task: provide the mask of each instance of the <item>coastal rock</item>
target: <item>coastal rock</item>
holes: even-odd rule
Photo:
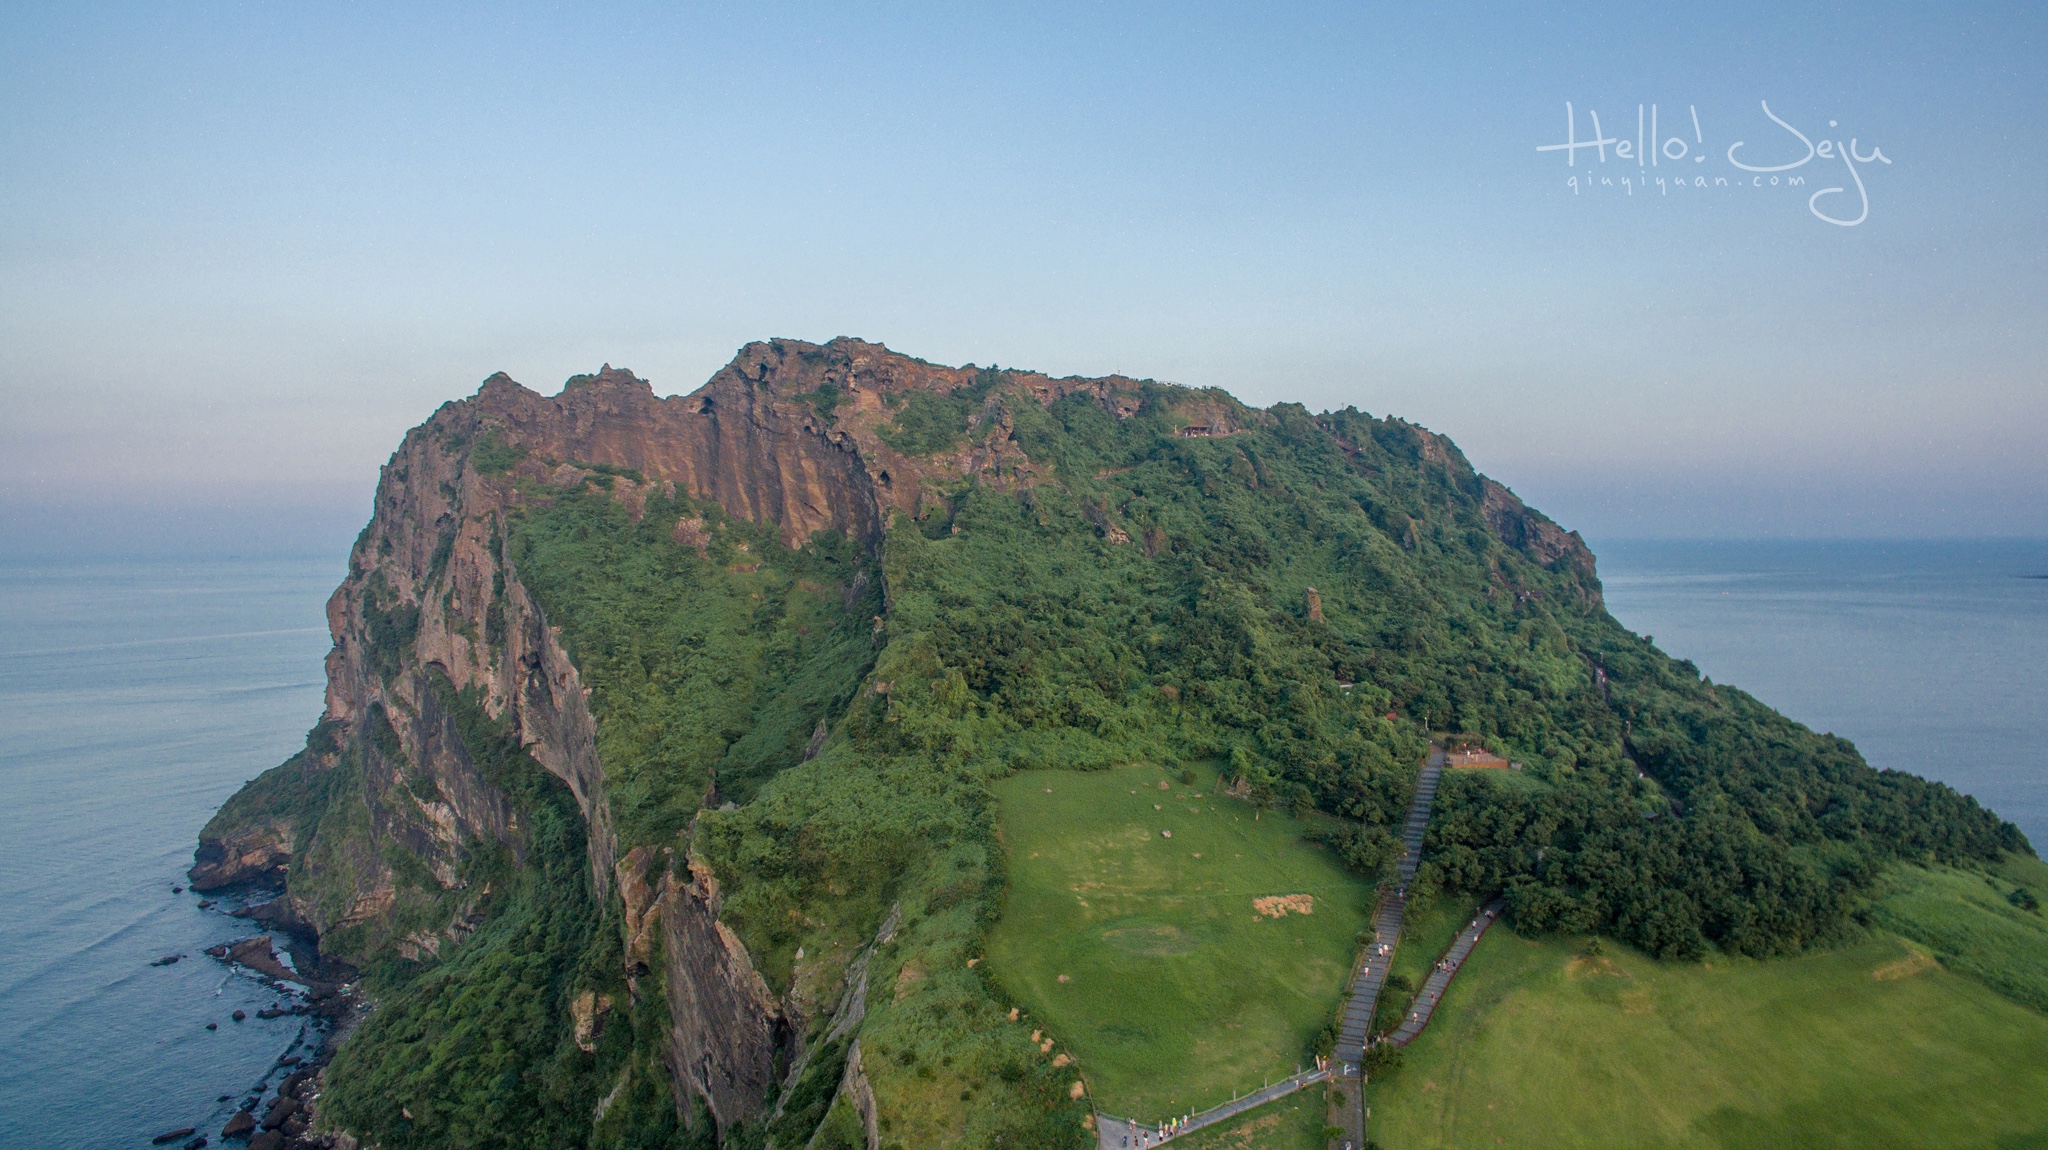
[[[251,970],[274,979],[296,981],[303,977],[284,965],[276,955],[273,944],[273,936],[266,934],[239,941],[230,945],[227,955],[231,960]]]
[[[188,1137],[195,1133],[195,1127],[183,1127],[164,1132],[152,1138],[152,1144],[164,1144],[180,1140]]]
[[[267,1131],[280,1129],[298,1110],[300,1105],[297,1100],[281,1096],[273,1102],[261,1123],[262,1128]]]
[[[188,876],[193,890],[207,892],[240,885],[283,882],[293,849],[292,826],[283,822],[268,822],[237,828],[230,835],[202,838]]]

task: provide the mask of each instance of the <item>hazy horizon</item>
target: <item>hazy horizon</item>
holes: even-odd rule
[[[1692,9],[1054,6],[1023,15],[904,4],[857,16],[819,6],[295,10],[17,5],[0,14],[0,520],[17,552],[33,535],[219,520],[228,532],[367,517],[376,472],[407,429],[499,369],[544,393],[605,361],[634,369],[664,394],[692,391],[749,340],[852,335],[929,359],[1219,386],[1260,407],[1283,400],[1397,415],[1451,436],[1477,467],[1588,538],[2048,537],[2047,106],[2048,13],[2021,4],[1938,11],[1749,4]],[[1712,179],[1675,191],[1678,169]]]

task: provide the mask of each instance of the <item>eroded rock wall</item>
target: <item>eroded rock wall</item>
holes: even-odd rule
[[[755,968],[739,938],[718,919],[721,901],[717,881],[707,868],[693,862],[686,878],[664,872],[659,915],[665,935],[665,986],[672,1025],[670,1051],[671,1067],[679,1088],[704,1099],[721,1127],[758,1117],[774,1077],[775,1057],[801,1035],[802,1021],[785,1019],[782,1005]]]

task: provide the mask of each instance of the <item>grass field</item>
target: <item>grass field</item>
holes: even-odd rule
[[[1728,960],[1666,965],[1607,942],[1602,956],[1587,957],[1583,940],[1528,940],[1498,927],[1487,935],[1449,992],[1431,1028],[1407,1050],[1403,1066],[1372,1083],[1370,1137],[1388,1150],[1430,1150],[1441,1147],[1779,1147],[1865,1149],[1880,1147],[2048,1147],[2048,1018],[1937,962],[1926,948],[1889,934],[1834,952],[1771,962]]]
[[[1887,879],[1884,894],[1871,909],[1872,921],[1922,944],[1952,970],[1972,976],[2021,1003],[2048,1012],[2048,914],[2022,909],[2009,897],[2016,886],[2026,886],[2040,905],[2048,908],[2048,869],[2039,860],[2010,858],[1997,874],[1987,875],[1946,868],[1901,867]]]
[[[994,978],[1077,1060],[1100,1108],[1150,1120],[1202,1109],[1294,1071],[1337,1008],[1373,892],[1326,851],[1302,840],[1300,823],[1215,794],[1215,772],[1200,769],[1191,785],[1153,766],[1093,772],[1027,771],[997,784],[1010,885],[1005,915],[992,934],[987,957]],[[1308,914],[1269,901],[1263,914],[1253,900],[1309,896]]]

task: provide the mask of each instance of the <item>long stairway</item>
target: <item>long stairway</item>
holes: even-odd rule
[[[1433,747],[1420,773],[1415,795],[1402,832],[1403,852],[1394,889],[1383,891],[1373,914],[1373,941],[1366,947],[1356,971],[1334,1053],[1338,1063],[1355,1064],[1362,1061],[1378,999],[1388,973],[1399,936],[1407,900],[1407,888],[1420,865],[1423,838],[1445,760],[1443,752]]]
[[[1483,908],[1459,934],[1432,970],[1400,1026],[1387,1039],[1395,1048],[1404,1047],[1425,1029],[1448,986],[1485,932],[1507,908],[1505,898],[1496,898]]]

